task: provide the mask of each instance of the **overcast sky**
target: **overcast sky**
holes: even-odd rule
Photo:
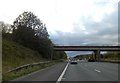
[[[25,11],[30,11],[32,12],[45,23],[48,31],[53,42],[58,45],[117,45],[118,43],[118,3],[120,0],[0,0],[0,21],[4,21],[6,23],[12,24],[15,19],[16,18],[17,18],[19,14],[23,13]],[[71,55],[72,55],[79,52],[67,52]]]

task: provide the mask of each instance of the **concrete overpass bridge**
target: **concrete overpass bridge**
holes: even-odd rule
[[[57,51],[93,51],[95,56],[94,55],[95,59],[98,59],[99,60],[101,56],[100,55],[100,51],[120,51],[120,46],[54,46],[54,50]]]

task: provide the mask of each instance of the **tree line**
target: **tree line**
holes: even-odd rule
[[[48,32],[45,24],[36,16],[31,12],[25,11],[27,12],[24,12],[18,16],[15,20],[12,25],[6,24],[4,22],[0,22],[0,26],[2,29],[2,37],[5,38],[6,38],[13,41],[18,43],[26,47],[39,52],[42,56],[44,58],[50,59],[49,58],[55,59],[59,59],[66,58],[66,53],[63,51],[57,52],[59,51],[54,51],[53,48],[54,45],[52,41],[50,40]]]

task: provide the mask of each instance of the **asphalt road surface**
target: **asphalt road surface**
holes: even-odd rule
[[[27,75],[16,79],[12,81],[55,81],[55,82],[59,80],[61,83],[65,81],[118,81],[118,64],[112,63],[96,62],[79,61],[78,64],[70,64],[66,62],[60,63],[50,67],[44,69]]]
[[[97,62],[93,62],[79,61],[81,62],[77,62],[79,63],[75,65],[76,64],[69,64],[69,65],[62,79],[62,81],[118,81],[118,64],[109,63]]]
[[[61,74],[64,69],[65,65],[66,67],[67,62],[62,62],[64,63],[59,63],[50,67],[46,68],[41,70],[27,75],[16,79],[12,81],[57,81],[58,78]]]

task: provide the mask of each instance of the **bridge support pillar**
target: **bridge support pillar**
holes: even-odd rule
[[[100,61],[101,56],[100,55],[100,50],[97,50],[97,57],[98,59],[96,60]]]
[[[95,52],[94,50],[94,58],[96,61],[100,61],[100,50],[96,50]]]
[[[96,61],[96,51],[93,51],[93,56]]]

